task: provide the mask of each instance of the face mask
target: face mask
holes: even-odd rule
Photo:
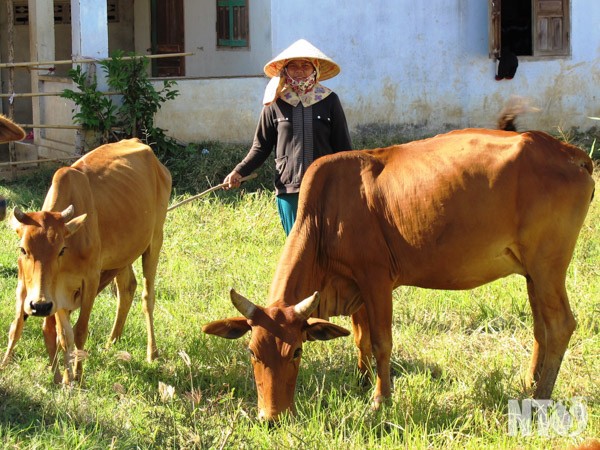
[[[305,78],[299,79],[292,78],[288,73],[286,68],[285,73],[286,83],[293,91],[300,95],[305,93],[309,91],[313,88],[316,83],[316,71],[313,71],[312,74]]]

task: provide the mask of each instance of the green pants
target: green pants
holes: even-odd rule
[[[288,236],[296,219],[297,210],[298,206],[298,194],[281,194],[276,197],[277,201],[277,206],[283,228]]]

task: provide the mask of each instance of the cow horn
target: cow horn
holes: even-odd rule
[[[255,313],[257,308],[252,302],[243,296],[239,294],[232,288],[230,291],[230,297],[233,304],[238,311],[247,319],[251,320]]]
[[[73,205],[70,205],[62,211],[61,214],[62,219],[66,222],[67,221],[69,221],[72,217],[74,213],[74,209]]]
[[[308,319],[312,313],[317,307],[319,303],[320,299],[320,295],[317,290],[313,295],[303,300],[299,303],[294,306],[294,311],[299,317],[304,319]]]
[[[26,217],[25,213],[22,212],[18,207],[14,207],[13,212],[13,216],[21,223],[25,223]]]

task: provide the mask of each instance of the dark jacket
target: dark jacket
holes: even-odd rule
[[[345,116],[338,96],[332,92],[326,98],[311,106],[312,110],[312,119],[313,149],[312,158],[303,158],[304,147],[298,136],[294,137],[294,130],[293,117],[299,114],[294,115],[294,108],[304,108],[301,103],[294,107],[280,99],[264,107],[261,114],[251,149],[242,162],[236,166],[235,170],[243,176],[247,176],[263,164],[274,148],[276,149],[275,161],[276,165],[276,172],[274,182],[277,194],[294,193],[299,192],[300,182],[308,165],[315,159],[322,156],[351,149],[351,142]]]

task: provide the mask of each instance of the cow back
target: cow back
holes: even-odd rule
[[[97,252],[102,270],[117,269],[130,264],[145,251],[155,233],[162,231],[171,190],[171,175],[160,162],[149,147],[135,138],[101,146],[83,157],[70,166],[56,172],[42,209],[49,211],[61,211],[72,203],[76,215],[88,214],[84,229],[70,238],[77,242],[76,248],[87,249],[91,252]]]
[[[394,286],[407,285],[440,289],[468,289],[514,273],[527,274],[529,256],[542,248],[544,239],[552,235],[562,240],[561,258],[569,259],[588,208],[594,187],[591,160],[582,150],[561,142],[542,132],[518,133],[493,130],[465,129],[423,140],[381,149],[345,152],[320,158],[309,167],[301,187],[297,221],[285,245],[271,289],[271,302],[305,297],[316,290],[332,291],[332,295],[322,295],[322,303],[335,296],[335,305],[343,304],[338,297],[352,298],[359,294],[358,286],[369,276],[386,277]],[[334,306],[330,312],[347,313],[341,306]]]

